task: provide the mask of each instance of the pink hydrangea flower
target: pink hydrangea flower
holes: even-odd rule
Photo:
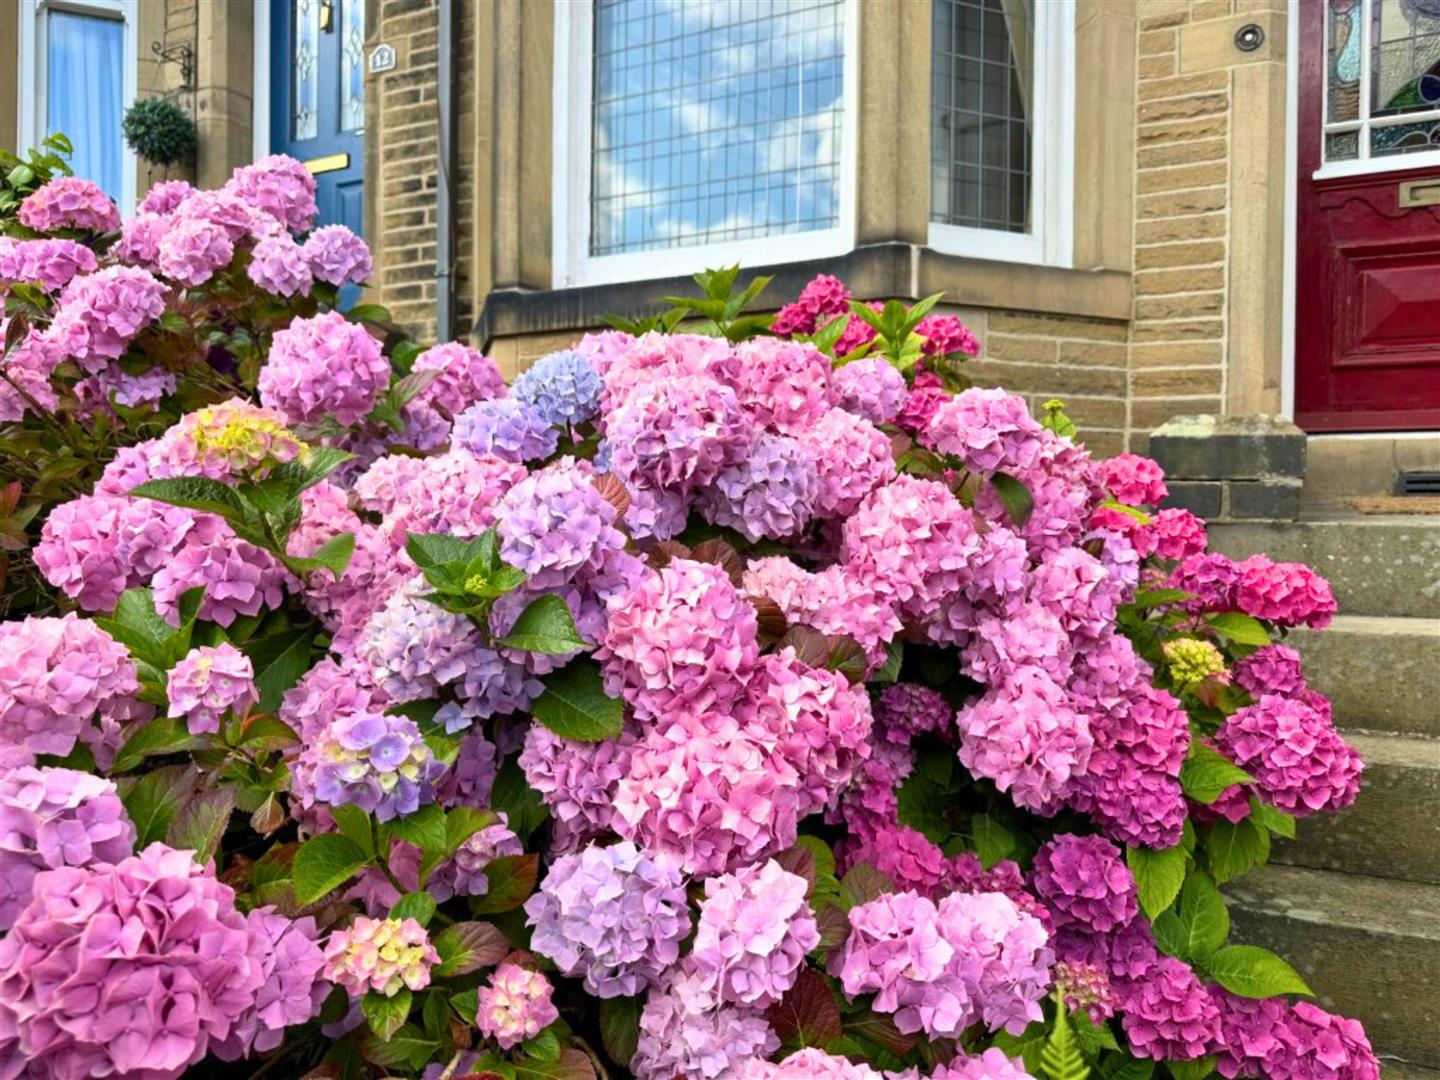
[[[1168,490],[1164,482],[1164,471],[1153,459],[1132,453],[1124,453],[1098,463],[1100,481],[1116,500],[1129,506],[1157,505],[1167,496]]]
[[[835,317],[847,314],[851,294],[842,282],[832,275],[820,274],[805,285],[796,301],[784,307],[778,312],[771,330],[777,337],[788,337],[797,334],[813,334]]]
[[[234,244],[224,227],[201,218],[182,216],[167,229],[158,246],[157,261],[161,273],[179,283],[193,288],[206,282],[219,270],[228,265],[234,253]]]
[[[246,272],[250,280],[262,290],[280,297],[308,296],[313,285],[313,274],[300,246],[288,233],[277,233],[260,238],[254,246]]]
[[[1146,976],[1130,985],[1122,994],[1123,1026],[1131,1051],[1135,1056],[1157,1060],[1189,1061],[1205,1056],[1218,1039],[1220,1032],[1219,1010],[1189,966],[1174,958],[1166,957],[1155,963]]]
[[[303,233],[311,229],[318,212],[315,197],[318,182],[302,163],[290,156],[277,154],[267,156],[235,170],[226,188],[249,205],[263,212],[292,232]]]
[[[348,321],[341,313],[332,310],[308,319],[295,319],[286,329],[276,332],[267,364],[262,368],[258,384],[262,402],[296,423],[317,423],[327,412],[343,425],[356,423],[370,411],[390,380],[390,365],[373,336],[362,325]]]
[[[1050,911],[1052,926],[1076,926],[1089,931],[1103,933],[1128,923],[1139,913],[1136,885],[1119,849],[1103,837],[1061,834],[1044,843],[1035,857],[1031,878],[1036,894]]]
[[[1182,560],[1204,552],[1208,544],[1208,535],[1203,521],[1187,510],[1176,508],[1165,508],[1153,516],[1152,529],[1155,542],[1155,553],[1166,559]]]
[[[58,239],[18,240],[8,237],[0,237],[0,283],[39,283],[46,292],[58,292],[78,273],[90,273],[97,269],[95,254],[87,247],[72,240]]]
[[[258,699],[251,660],[227,641],[217,646],[200,646],[193,649],[171,669],[167,683],[170,716],[186,718],[188,730],[193,734],[219,732],[224,714],[229,711],[242,716]]]
[[[810,450],[815,460],[819,487],[815,503],[815,511],[822,517],[844,517],[852,514],[871,491],[890,482],[897,473],[889,439],[867,419],[837,408],[830,410],[799,434],[799,441]]]
[[[812,346],[768,337],[759,337],[741,343],[734,348],[733,356],[711,365],[712,372],[733,388],[743,406],[761,426],[792,435],[799,434],[830,409],[833,403],[829,359]]]
[[[59,399],[50,380],[55,369],[65,358],[60,345],[48,336],[31,329],[3,359],[3,369],[8,380],[0,380],[0,422],[7,423],[21,419],[37,406],[44,413],[54,412],[59,403]],[[8,328],[8,320],[0,318],[0,335]]]
[[[738,1080],[749,1063],[775,1052],[780,1042],[763,1013],[729,1006],[704,1007],[683,978],[671,977],[651,990],[640,1015],[637,1047],[629,1066],[636,1080]]]
[[[454,417],[476,402],[503,397],[508,393],[502,376],[496,363],[469,345],[456,341],[433,346],[418,355],[411,366],[412,373],[436,372],[436,376],[420,391],[415,400],[431,405]]]
[[[486,985],[478,989],[477,996],[476,1024],[482,1036],[494,1040],[502,1050],[507,1050],[536,1035],[560,1016],[551,999],[553,988],[543,974],[506,962],[495,969]]]
[[[196,192],[193,186],[186,181],[177,179],[158,182],[151,187],[137,207],[137,213],[143,214],[166,215],[170,214]]]
[[[310,917],[291,920],[268,905],[251,911],[247,917],[252,960],[259,968],[264,981],[257,991],[254,1004],[238,1017],[229,1036],[211,1049],[221,1061],[232,1061],[277,1049],[285,1039],[285,1028],[305,1023],[318,1015],[331,986],[320,975],[326,959],[317,943],[316,921]]]
[[[1291,645],[1275,644],[1259,648],[1248,656],[1236,662],[1232,670],[1236,682],[1256,698],[1266,694],[1286,696],[1296,695],[1307,687],[1301,668],[1301,655]]]
[[[228,626],[240,615],[254,616],[264,607],[274,608],[280,605],[290,575],[270,553],[229,535],[206,542],[193,534],[175,552],[171,561],[159,569],[152,580],[157,610],[168,620],[178,625],[180,595],[192,588],[202,586],[206,589],[198,617]]]
[[[1359,791],[1364,762],[1335,729],[1331,717],[1303,700],[1267,694],[1228,717],[1215,736],[1216,746],[1255,779],[1258,794],[1265,801],[1300,818],[1321,811],[1333,813],[1353,803]]]
[[[1235,602],[1239,609],[1257,618],[1268,620],[1282,626],[1307,626],[1315,630],[1327,627],[1338,608],[1328,581],[1301,563],[1274,563],[1264,555],[1254,555],[1237,564],[1239,578],[1235,590]]]
[[[903,375],[883,357],[865,357],[835,369],[832,376],[836,406],[876,424],[892,422],[906,401],[909,391]]]
[[[606,438],[612,448],[612,469],[624,480],[639,487],[686,493],[712,481],[725,467],[743,460],[754,439],[754,423],[740,405],[733,390],[712,377],[697,375],[665,379],[640,385],[606,416]]]
[[[977,356],[980,351],[979,341],[958,316],[944,314],[930,314],[920,321],[914,332],[925,339],[922,351],[927,356],[963,355],[969,357]]]
[[[313,231],[305,241],[302,252],[315,279],[337,286],[349,283],[362,284],[370,277],[373,267],[371,254],[363,239],[343,225],[327,225]]]
[[[135,267],[111,266],[94,273],[73,279],[61,295],[47,336],[68,356],[74,358],[85,372],[94,373],[105,367],[108,361],[119,358],[133,339],[151,322],[159,318],[165,311],[166,286],[146,271]]]
[[[395,919],[377,919],[359,915],[347,929],[333,931],[324,948],[325,965],[324,977],[347,990],[355,998],[371,991],[392,997],[404,987],[414,991],[423,989],[430,984],[430,970],[440,959],[424,927],[413,918]]]
[[[61,176],[47,182],[23,200],[18,211],[19,220],[24,225],[38,232],[46,233],[64,229],[75,229],[107,233],[120,227],[120,215],[113,201],[93,182],[70,176]]]

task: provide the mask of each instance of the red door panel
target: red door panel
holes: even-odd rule
[[[1325,3],[1299,4],[1300,32],[1295,350],[1296,362],[1296,422],[1307,431],[1415,430],[1440,428],[1440,205],[1401,206],[1400,190],[1408,182],[1433,178],[1440,184],[1440,166],[1316,180],[1313,175],[1321,166],[1323,87],[1327,77],[1324,37]]]

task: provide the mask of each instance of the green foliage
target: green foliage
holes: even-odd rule
[[[851,301],[849,305],[852,315],[861,319],[875,330],[876,338],[870,349],[870,353],[881,355],[900,371],[908,372],[922,357],[923,341],[914,331],[940,300],[943,294],[936,293],[919,301],[908,309],[899,300],[888,300],[878,313],[864,303]]]
[[[1127,848],[1127,863],[1135,880],[1141,909],[1152,921],[1172,904],[1179,894],[1185,879],[1189,856],[1183,847],[1178,845],[1167,849]]]
[[[322,833],[305,842],[296,853],[292,870],[296,901],[303,905],[319,900],[347,881],[371,860],[366,853],[352,841],[341,835],[332,833]]]
[[[413,1003],[413,993],[407,988],[402,987],[393,995],[388,996],[373,990],[367,992],[361,1000],[361,1008],[370,1029],[381,1041],[388,1041],[398,1032],[408,1019]]]
[[[1078,433],[1077,427],[1064,411],[1064,403],[1059,399],[1052,398],[1043,403],[1043,415],[1041,419],[1041,425],[1059,436],[1074,438]]]
[[[544,677],[545,690],[531,707],[533,717],[562,738],[591,742],[618,737],[623,727],[623,708],[621,700],[606,695],[598,665],[588,660],[574,662]]]
[[[1187,796],[1201,803],[1210,804],[1224,791],[1236,784],[1252,783],[1254,778],[1205,743],[1196,740],[1191,742],[1180,776],[1182,787]]]
[[[127,145],[141,158],[156,165],[165,166],[191,160],[197,148],[197,131],[195,121],[174,103],[162,98],[151,98],[137,101],[128,108],[122,120],[122,131]]]
[[[701,271],[692,277],[703,293],[702,297],[664,297],[665,301],[684,314],[682,318],[696,318],[700,320],[694,332],[725,338],[733,344],[752,337],[768,329],[773,320],[772,316],[745,313],[772,279],[767,276],[755,276],[739,293],[734,289],[740,268],[737,264],[728,268]]]
[[[1248,817],[1236,824],[1222,819],[1212,825],[1207,833],[1206,850],[1211,874],[1217,884],[1224,884],[1256,866],[1262,865],[1268,860],[1270,849],[1270,837],[1267,828],[1252,817]]]
[[[1040,1068],[1048,1080],[1087,1080],[1091,1071],[1081,1051],[1071,1028],[1069,1016],[1060,995],[1056,993],[1056,1005],[1049,1035],[1040,1053]]]
[[[1269,950],[1253,945],[1229,945],[1218,950],[1204,962],[1203,971],[1231,992],[1244,997],[1261,998],[1282,994],[1312,994],[1311,989],[1290,964]]]
[[[40,149],[29,149],[23,158],[6,149],[0,148],[0,232],[8,232],[21,202],[36,190],[55,177],[73,175],[68,159],[73,153],[73,146],[63,133],[55,133],[43,138]]]

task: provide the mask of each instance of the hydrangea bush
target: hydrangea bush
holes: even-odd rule
[[[258,348],[253,393],[202,403],[106,463],[95,484],[48,515],[34,562],[71,611],[0,624],[0,839],[9,865],[0,905],[0,1078],[173,1077],[244,1059],[244,1075],[709,1080],[1076,1080],[1107,1079],[1379,1080],[1362,1028],[1312,1005],[1299,974],[1267,949],[1230,943],[1222,885],[1267,859],[1271,838],[1354,800],[1363,768],[1282,638],[1292,626],[1323,627],[1336,609],[1327,583],[1303,566],[1207,554],[1204,523],[1166,509],[1163,472],[1145,457],[1091,458],[1057,401],[1034,417],[1020,397],[964,383],[974,336],[934,304],[855,304],[839,280],[821,276],[774,318],[749,313],[763,278],[737,292],[735,270],[698,275],[703,295],[653,320],[586,336],[507,387],[492,362],[460,342],[433,347],[399,369],[361,319],[298,310]],[[164,259],[251,281],[283,307],[292,287],[364,276],[360,247],[309,225],[298,173],[274,160],[247,169],[218,194],[159,189],[119,232],[138,260],[78,269],[87,304],[53,316],[77,372],[127,358],[180,290]],[[30,227],[66,230],[99,208],[65,191],[38,190]],[[66,263],[61,249],[25,249],[37,267]]]

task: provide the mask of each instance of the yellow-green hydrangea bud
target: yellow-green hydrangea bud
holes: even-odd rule
[[[1212,677],[1221,676],[1221,681],[1227,681],[1227,673],[1224,658],[1216,646],[1210,641],[1193,638],[1178,638],[1163,643],[1162,648],[1167,660],[1173,681],[1181,689],[1188,689],[1199,684]]]

